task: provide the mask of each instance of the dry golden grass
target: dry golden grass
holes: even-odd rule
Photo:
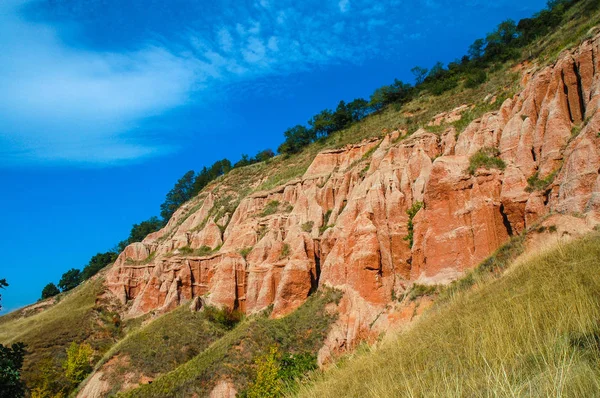
[[[350,358],[324,373],[315,376],[312,384],[304,386],[298,395],[302,397],[583,397],[600,396],[600,235],[596,235],[558,246],[552,250],[521,262],[499,279],[480,284],[473,290],[456,294],[452,300],[426,315],[413,328],[378,347]]]

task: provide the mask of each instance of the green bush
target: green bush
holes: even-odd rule
[[[277,398],[283,395],[283,384],[280,375],[280,362],[281,354],[276,345],[270,348],[268,353],[256,359],[255,364],[257,368],[255,381],[251,383],[246,393],[246,398]]]
[[[406,211],[409,217],[407,224],[407,228],[408,232],[407,236],[403,239],[408,241],[411,249],[413,245],[414,235],[414,227],[413,220],[415,216],[418,212],[424,205],[422,201],[417,201]]]
[[[91,362],[93,351],[90,345],[86,343],[78,344],[73,341],[67,350],[67,358],[63,365],[66,379],[74,386],[78,385],[92,370]]]
[[[555,177],[559,170],[555,170],[555,171],[548,175],[546,178],[542,179],[539,178],[539,172],[537,172],[527,179],[528,185],[525,190],[530,193],[537,191],[543,191],[547,189],[549,185],[553,182]]]
[[[413,301],[420,297],[427,296],[431,296],[439,291],[439,287],[436,285],[432,285],[414,284],[411,289],[408,296],[411,301]]]
[[[203,310],[205,318],[212,322],[222,326],[226,329],[229,330],[233,329],[241,320],[243,317],[243,313],[238,310],[233,310],[226,307],[220,308],[213,306],[205,306]]]
[[[245,259],[252,250],[254,248],[250,247],[246,247],[240,250],[239,249],[239,254]]]
[[[312,231],[314,224],[314,222],[313,221],[309,221],[305,223],[301,225],[301,227],[303,231],[309,233]]]
[[[284,243],[280,256],[280,260],[281,259],[288,257],[290,254],[290,245],[286,243]]]
[[[486,147],[479,150],[478,152],[471,156],[469,160],[470,164],[468,170],[469,174],[474,174],[477,169],[482,168],[490,169],[495,168],[495,169],[504,170],[506,166],[503,160],[498,157],[499,153],[498,149],[489,147]]]
[[[263,217],[273,214],[277,212],[280,204],[280,202],[276,200],[271,200],[273,201],[269,201],[263,210],[261,214],[262,218]]]
[[[487,75],[485,71],[481,69],[478,69],[473,72],[469,74],[468,75],[465,81],[464,86],[467,88],[475,88],[484,83],[487,79]]]

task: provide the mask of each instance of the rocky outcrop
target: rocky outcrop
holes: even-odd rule
[[[332,331],[328,351],[387,328],[401,317],[393,301],[407,292],[413,283],[427,284],[448,283],[472,268],[513,235],[524,231],[550,213],[574,214],[585,219],[588,226],[598,222],[600,201],[600,114],[597,110],[600,99],[600,40],[597,36],[571,52],[565,52],[554,65],[524,72],[522,92],[502,103],[498,111],[487,113],[470,123],[463,133],[451,127],[439,135],[420,130],[407,137],[398,132],[318,154],[303,176],[271,190],[236,196],[235,186],[223,179],[220,192],[209,189],[179,209],[164,229],[147,237],[143,242],[130,245],[119,257],[106,278],[110,288],[128,307],[128,317],[154,311],[167,311],[187,300],[202,296],[202,304],[224,306],[254,313],[273,305],[272,317],[284,316],[300,306],[314,290],[325,284],[345,292],[336,329]],[[468,171],[470,156],[487,147],[497,148],[506,169]],[[462,107],[434,118],[433,126],[458,118],[469,107]],[[424,205],[411,221],[407,210],[420,201]],[[409,220],[413,226],[413,246],[407,238]]]

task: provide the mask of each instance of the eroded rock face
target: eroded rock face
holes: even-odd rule
[[[267,192],[256,192],[240,199],[234,211],[227,206],[226,196],[207,191],[178,210],[164,229],[147,237],[143,242],[130,245],[119,257],[106,279],[110,288],[122,301],[130,304],[128,316],[136,316],[151,311],[166,311],[193,297],[201,297],[204,304],[230,307],[253,313],[273,305],[272,317],[284,316],[300,306],[314,290],[325,284],[346,292],[339,308],[340,318],[328,341],[328,350],[349,344],[407,317],[399,316],[392,303],[416,282],[423,284],[448,283],[475,266],[513,235],[521,232],[551,213],[570,213],[585,217],[588,226],[598,222],[600,205],[600,114],[597,110],[600,99],[600,38],[594,38],[572,52],[563,54],[556,64],[534,72],[525,72],[523,91],[503,103],[498,111],[488,113],[471,123],[457,138],[453,127],[438,135],[421,130],[402,140],[398,131],[377,139],[318,154],[303,176]],[[505,170],[477,170],[472,176],[468,171],[470,156],[485,147],[496,147],[506,165]],[[408,242],[408,208],[421,201],[424,205],[414,218],[413,245]],[[448,117],[459,117],[462,107],[431,122],[438,125]],[[531,178],[548,182],[533,189],[527,185]]]

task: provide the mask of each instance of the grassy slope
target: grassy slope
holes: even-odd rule
[[[123,376],[128,375],[155,377],[172,370],[191,359],[204,350],[213,342],[224,335],[228,331],[221,325],[207,320],[203,312],[192,312],[185,305],[156,319],[145,326],[130,333],[109,351],[96,366],[97,369],[112,358],[127,358],[117,366],[110,367],[110,371],[105,373],[104,377],[107,377],[112,388],[110,393],[114,394],[120,390],[125,380]]]
[[[340,397],[495,396],[600,396],[600,238],[597,234],[559,247],[548,253],[531,258],[515,266],[501,278],[481,284],[473,290],[456,294],[453,299],[428,314],[407,332],[369,352],[359,354],[327,372],[316,377],[313,385],[305,386],[299,395],[303,397]]]
[[[424,92],[417,98],[400,108],[392,105],[343,131],[334,133],[331,137],[308,146],[302,153],[288,157],[279,156],[269,161],[233,170],[206,188],[204,192],[215,189],[226,195],[231,191],[239,195],[232,200],[234,207],[240,198],[253,191],[272,188],[302,175],[320,150],[339,147],[381,134],[384,129],[406,128],[410,133],[423,126],[437,113],[450,110],[464,103],[477,105],[476,109],[455,126],[460,132],[468,121],[491,109],[489,105],[483,104],[482,99],[488,94],[496,94],[501,98],[513,94],[518,88],[518,74],[510,72],[516,61],[488,70],[488,81],[480,86],[472,89],[466,89],[462,84],[438,97]],[[19,311],[0,318],[0,343],[6,344],[15,341],[27,342],[30,352],[25,363],[25,379],[29,378],[32,365],[44,358],[54,357],[58,364],[64,356],[64,348],[72,341],[92,340],[98,353],[104,353],[122,331],[112,329],[102,310],[95,307],[95,298],[102,288],[100,279],[88,283],[65,296],[60,303],[38,314],[25,318],[19,318]],[[587,37],[589,29],[600,22],[598,8],[591,12],[585,9],[594,4],[594,0],[585,0],[571,10],[567,22],[553,33],[523,51],[524,56],[536,57],[542,66],[554,61],[562,49],[574,46]],[[499,107],[502,101],[497,101],[494,106]],[[432,129],[437,133],[441,129]]]
[[[25,317],[21,317],[21,311],[17,311],[4,317],[0,318],[0,343],[7,344],[19,341],[27,345],[28,354],[25,358],[23,377],[29,383],[36,378],[36,365],[49,358],[58,370],[66,357],[65,348],[73,341],[79,342],[88,341],[98,353],[104,352],[115,340],[120,331],[113,325],[107,312],[96,303],[97,296],[103,291],[103,278],[96,278],[85,283],[62,297],[58,303],[39,313]]]
[[[324,310],[326,305],[339,299],[341,294],[331,290],[327,290],[315,294],[295,312],[281,319],[269,319],[263,315],[250,317],[190,361],[171,372],[142,387],[124,394],[125,397],[188,397],[196,393],[200,396],[206,396],[221,378],[230,378],[239,387],[247,386],[254,376],[254,362],[257,357],[265,353],[270,346],[277,345],[283,352],[300,353],[316,353],[321,346],[329,328],[335,317]]]

